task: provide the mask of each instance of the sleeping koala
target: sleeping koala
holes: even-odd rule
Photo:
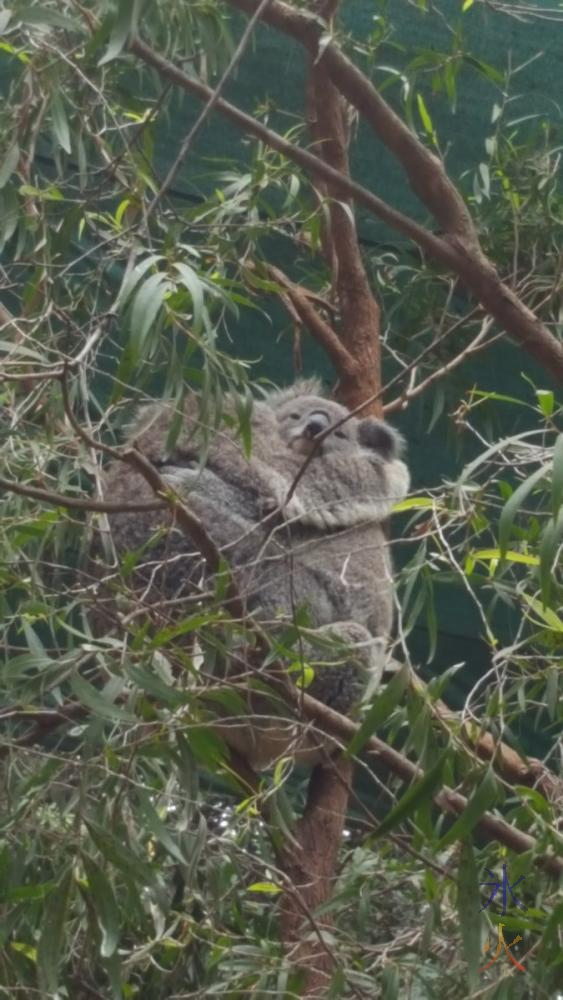
[[[267,394],[254,408],[252,457],[248,461],[232,431],[221,431],[210,437],[202,467],[196,398],[187,401],[179,434],[171,447],[166,446],[173,412],[168,404],[155,404],[144,411],[129,435],[167,481],[186,501],[228,560],[247,609],[266,626],[278,629],[292,622],[296,606],[306,604],[313,631],[305,632],[303,653],[318,660],[309,693],[345,714],[360,701],[368,684],[375,684],[383,669],[385,642],[392,624],[392,574],[383,522],[408,489],[408,471],[398,456],[400,438],[380,420],[351,418],[345,408],[319,395],[318,383],[309,381]],[[172,600],[186,614],[186,601],[200,594],[200,581],[206,577],[203,561],[166,511],[134,516],[123,514],[110,515],[111,532],[118,552],[141,548],[164,525],[168,531],[148,551],[149,560],[135,569],[145,594],[162,607]],[[326,742],[310,732],[296,734],[296,718],[272,720],[272,708],[264,695],[249,694],[249,709],[244,718],[216,725],[221,735],[258,770],[289,751],[297,761],[316,762]],[[106,472],[106,489],[114,502],[152,496],[145,480],[120,463],[113,463]],[[292,495],[288,494],[315,442],[317,446]],[[332,636],[337,644],[331,649],[325,647]]]

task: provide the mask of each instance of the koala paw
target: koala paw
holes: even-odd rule
[[[294,494],[287,503],[285,501],[288,490],[288,485],[284,482],[279,483],[275,481],[270,484],[271,495],[267,497],[262,497],[259,504],[259,512],[262,517],[266,516],[279,509],[284,520],[289,521],[300,520],[306,514],[306,510],[302,502]]]
[[[294,494],[289,500],[289,501],[282,506],[282,511],[285,521],[300,520],[305,516],[306,510],[300,499]]]

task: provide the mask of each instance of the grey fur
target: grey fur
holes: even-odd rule
[[[202,468],[197,404],[193,397],[187,404],[178,436],[171,449],[166,446],[173,410],[164,403],[145,409],[129,434],[166,479],[183,497],[228,559],[249,611],[265,624],[291,622],[295,607],[306,602],[313,629],[305,653],[316,652],[314,637],[335,636],[348,650],[323,650],[319,656],[328,666],[317,665],[309,693],[344,713],[360,701],[371,676],[372,684],[383,669],[384,645],[392,624],[392,572],[383,525],[394,503],[406,494],[409,482],[407,468],[399,458],[401,439],[381,420],[352,418],[344,407],[319,395],[318,383],[311,381],[269,393],[254,406],[252,458],[248,461],[231,432],[219,432],[210,438]],[[295,740],[296,721],[271,721],[271,707],[254,695],[249,706],[250,719],[222,723],[218,728],[226,740],[259,769],[289,751],[298,760],[316,761],[325,742],[309,732]],[[146,565],[137,568],[137,579],[149,592],[152,600],[189,599],[206,573],[185,535],[172,526],[150,551]],[[142,516],[112,515],[111,530],[118,552],[141,547],[168,518],[157,512]],[[107,495],[117,502],[151,495],[147,484],[122,464],[111,465],[106,473]],[[314,452],[292,495],[290,490],[318,436],[328,431]],[[277,507],[281,516],[272,520]]]

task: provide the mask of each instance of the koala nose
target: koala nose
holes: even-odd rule
[[[325,431],[329,425],[328,421],[319,416],[310,419],[305,426],[304,433],[308,438],[314,439]]]

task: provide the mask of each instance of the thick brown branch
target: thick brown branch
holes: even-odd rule
[[[358,184],[354,182],[308,151],[296,146],[221,98],[216,105],[217,109],[245,132],[256,137],[312,174],[332,184],[342,197],[351,197],[387,224],[413,241],[433,259],[456,273],[467,287],[497,320],[515,341],[539,362],[554,379],[563,383],[563,346],[509,288],[503,284],[491,263],[483,258],[482,253],[470,252],[468,245],[456,237],[447,239],[437,236]],[[158,71],[160,75],[204,100],[208,100],[214,91],[190,77],[136,37],[130,44],[130,50]]]
[[[281,927],[283,940],[291,963],[306,969],[306,997],[324,996],[329,983],[334,960],[322,934],[324,929],[330,933],[331,919],[326,915],[316,921],[317,936],[304,935],[303,923],[310,923],[310,913],[331,897],[334,882],[338,852],[341,844],[353,771],[352,761],[341,758],[316,768],[310,782],[306,810],[292,834],[302,849],[297,850],[291,845],[278,852],[278,861],[294,891],[283,894],[281,910]]]
[[[349,742],[357,731],[357,724],[309,696],[300,692],[290,694],[295,704],[307,718],[318,724],[322,731],[332,735],[343,743]],[[477,824],[478,831],[487,838],[496,840],[518,853],[522,853],[534,849],[537,845],[533,837],[518,830],[500,818],[484,813]],[[369,754],[373,754],[396,775],[407,782],[423,778],[424,772],[420,767],[373,735],[366,743],[364,749]],[[468,802],[464,796],[448,788],[444,788],[434,795],[434,802],[443,811],[460,815],[467,808]],[[541,857],[541,864],[547,871],[556,876],[563,874],[563,858],[548,854]]]
[[[446,174],[441,161],[420,142],[416,136],[386,102],[367,78],[344,54],[336,42],[331,40],[326,45],[326,27],[318,17],[277,0],[273,0],[262,16],[262,20],[298,41],[320,65],[341,94],[355,107],[401,164],[413,189],[422,202],[428,206],[443,229],[477,250],[479,246],[472,219],[461,196]],[[257,0],[227,0],[231,5],[249,14],[254,14],[257,7]]]
[[[373,295],[364,267],[351,200],[342,203],[333,184],[326,182],[323,189],[329,198],[327,222],[323,225],[325,250],[332,273],[332,281],[340,311],[339,333],[342,341],[355,360],[355,368],[351,377],[346,370],[339,370],[338,398],[350,408],[354,408],[377,394],[381,388],[380,309]],[[348,156],[349,126],[346,102],[327,74],[322,61],[318,62],[311,61],[308,94],[308,115],[311,134],[319,157],[341,175],[350,177]],[[366,411],[381,416],[382,412],[380,397]]]
[[[439,699],[432,704],[432,714],[450,729],[460,730],[462,738],[480,759],[491,762],[499,774],[511,784],[524,784],[538,789],[548,801],[556,802],[563,798],[563,781],[548,769],[542,761],[536,758],[523,759],[518,753],[501,740],[495,739],[491,733],[471,722],[462,720],[459,713],[454,711],[443,700]],[[427,697],[427,686],[421,678],[412,674],[410,680],[410,689]]]
[[[341,198],[351,197],[393,228],[414,241],[430,254],[455,271],[459,254],[447,242],[407,216],[390,206],[383,200],[336,170],[312,153],[295,145],[224,99],[218,99],[216,109],[244,132],[257,138],[313,175],[332,184]],[[161,77],[171,81],[183,89],[194,94],[201,100],[208,101],[213,94],[213,90],[187,74],[138,38],[133,38],[129,44],[129,50],[157,70]]]

